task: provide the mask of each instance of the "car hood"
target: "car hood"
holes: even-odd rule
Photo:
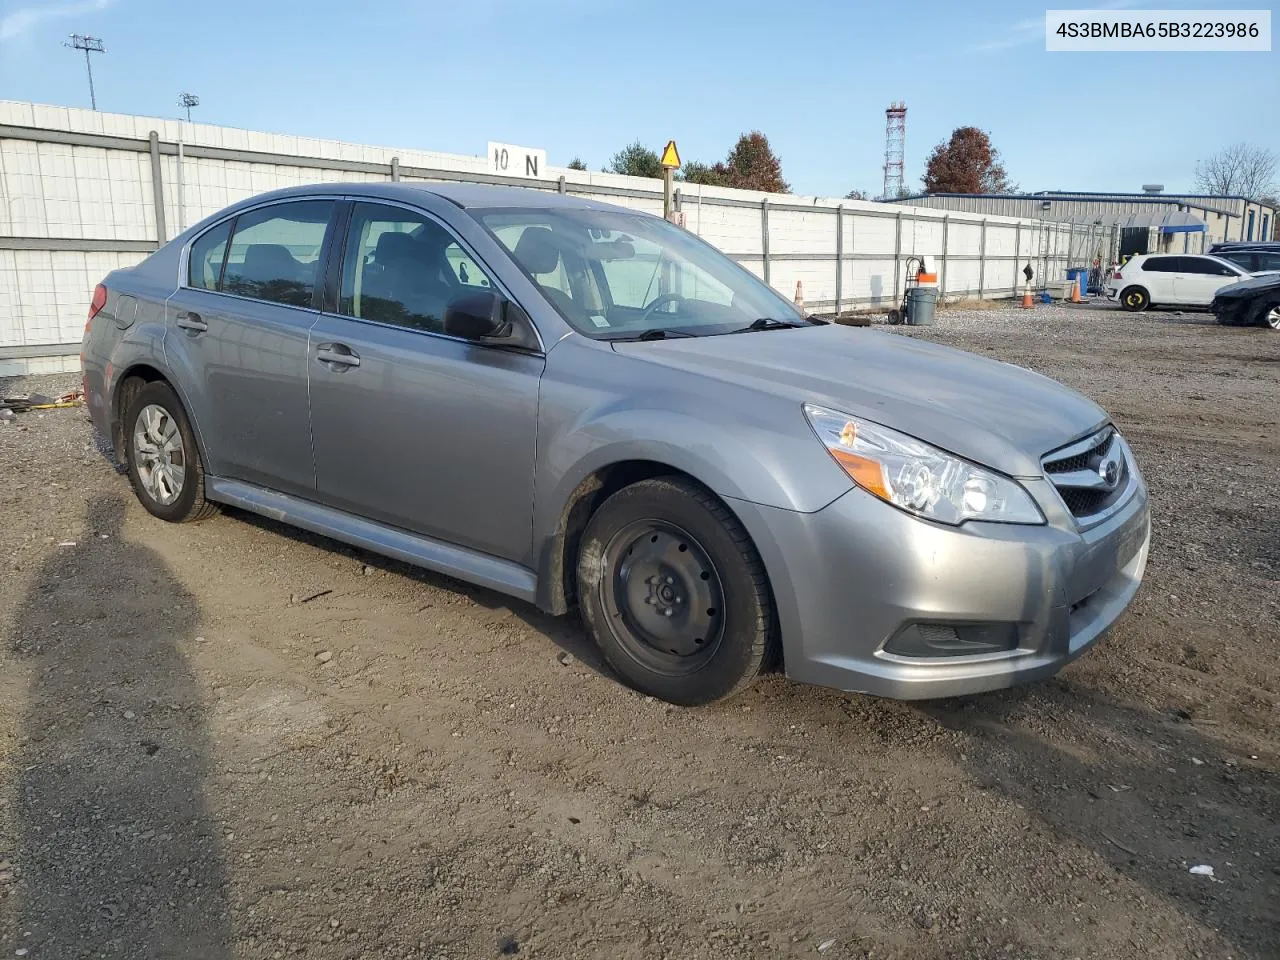
[[[1215,298],[1228,298],[1233,299],[1252,296],[1264,291],[1280,288],[1280,272],[1269,271],[1254,274],[1249,278],[1221,288],[1215,293]]]
[[[1042,476],[1040,456],[1095,429],[1108,420],[1105,411],[1081,394],[1030,370],[944,346],[878,330],[831,325],[647,342],[616,342],[613,349],[631,357],[802,402],[823,405],[897,429],[970,460],[1016,477]]]

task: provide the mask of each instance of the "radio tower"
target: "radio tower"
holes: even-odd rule
[[[886,110],[886,132],[883,199],[888,200],[896,199],[903,192],[904,174],[905,127],[907,109],[904,102],[891,103]]]

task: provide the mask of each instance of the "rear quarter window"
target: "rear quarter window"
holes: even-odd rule
[[[227,220],[211,229],[202,235],[193,243],[190,254],[188,283],[191,287],[208,290],[218,290],[227,246],[233,220]]]

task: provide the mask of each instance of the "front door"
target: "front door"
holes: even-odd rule
[[[319,313],[312,305],[328,225],[337,203],[332,200],[301,200],[258,207],[210,229],[192,244],[187,282],[169,299],[165,350],[170,364],[182,371],[193,419],[200,433],[211,473],[267,486],[284,492],[314,496],[315,477],[310,438],[308,400],[308,336]]]
[[[343,510],[532,567],[532,507],[539,379],[545,365],[542,357],[453,338],[443,334],[443,310],[451,299],[491,287],[491,278],[441,223],[422,213],[389,204],[354,203],[340,270],[337,312],[322,314],[312,331],[310,350],[311,414],[319,499]]]
[[[1206,306],[1210,304],[1218,290],[1242,278],[1242,274],[1238,274],[1226,265],[1208,257],[1184,256],[1179,258],[1180,266],[1179,272],[1175,276],[1175,290],[1179,303],[1196,306]]]

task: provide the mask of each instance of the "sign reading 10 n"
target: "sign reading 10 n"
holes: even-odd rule
[[[490,174],[515,177],[537,178],[545,176],[547,165],[545,150],[530,148],[490,141],[488,145],[488,168]]]

